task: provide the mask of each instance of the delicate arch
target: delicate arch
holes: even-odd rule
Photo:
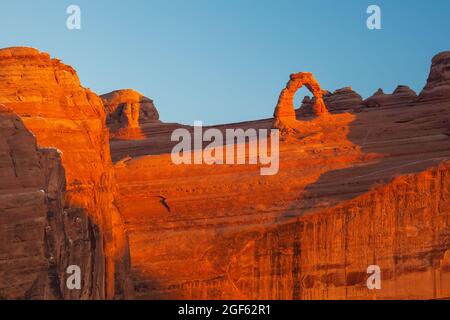
[[[294,105],[294,96],[298,89],[304,86],[306,86],[310,92],[315,96],[315,103],[313,109],[314,115],[327,114],[328,112],[322,96],[322,90],[319,84],[312,74],[308,72],[301,72],[290,76],[290,80],[287,84],[285,89],[283,89],[280,95],[274,114],[275,121],[274,125],[278,128],[288,128],[295,124],[296,120],[296,115]]]

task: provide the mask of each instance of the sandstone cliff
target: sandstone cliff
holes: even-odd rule
[[[94,278],[95,274],[83,273],[82,283],[85,288],[82,293],[69,290],[66,285],[67,275],[66,270],[69,265],[78,265],[83,270],[93,270],[92,262],[96,259],[94,249],[98,240],[98,228],[89,217],[81,211],[65,207],[66,177],[61,161],[61,153],[58,149],[38,148],[34,135],[27,130],[20,118],[10,109],[0,105],[0,170],[2,178],[0,184],[0,216],[2,241],[0,247],[1,264],[0,269],[0,299],[63,299],[92,298],[98,284],[103,283],[103,279]]]
[[[128,277],[129,261],[127,240],[119,213],[114,204],[114,195],[115,189],[114,176],[109,149],[109,135],[105,124],[106,118],[103,104],[100,98],[89,90],[82,87],[76,74],[72,68],[49,56],[34,49],[21,47],[0,50],[0,102],[16,112],[22,119],[27,129],[35,135],[39,146],[56,148],[62,152],[62,164],[65,169],[67,188],[65,196],[65,213],[72,219],[79,218],[80,228],[73,237],[89,241],[77,246],[78,253],[71,263],[81,266],[83,277],[83,290],[67,293],[64,298],[102,299],[123,298],[130,294]]]
[[[245,297],[260,299],[438,299],[450,297],[450,241],[449,237],[450,193],[450,164],[447,163],[419,174],[402,176],[385,186],[380,186],[358,198],[278,226],[269,231],[249,235],[241,244],[240,249],[229,267],[229,278]],[[381,290],[369,290],[366,283],[368,277],[367,267],[374,264],[381,268]]]
[[[12,110],[0,105],[0,231],[1,238],[0,247],[0,299],[47,298],[60,298],[64,289],[61,284],[61,279],[64,271],[60,269],[62,259],[70,258],[74,251],[61,243],[67,240],[64,236],[64,223],[69,221],[64,218],[63,208],[64,204],[65,179],[64,170],[61,164],[60,155],[56,149],[41,149],[37,147],[35,138],[24,126],[21,120]]]
[[[174,126],[154,125],[151,138],[136,142],[111,142],[112,158],[119,160],[115,166],[119,191],[117,202],[129,232],[133,274],[137,297],[149,299],[173,298],[204,299],[345,299],[400,298],[427,299],[449,297],[449,216],[450,104],[446,100],[411,102],[409,91],[400,86],[395,108],[362,108],[353,113],[353,103],[361,99],[343,99],[339,114],[296,120],[297,131],[280,144],[280,171],[276,176],[263,177],[258,174],[259,167],[245,165],[217,166],[200,165],[174,166],[170,159],[170,133]],[[365,286],[368,265],[380,265],[382,273],[382,291],[371,291]],[[217,126],[220,131],[229,128],[271,128],[274,122],[267,120]],[[349,89],[337,93],[348,95]]]
[[[169,138],[174,129],[185,126],[158,122],[150,100],[133,91],[116,91],[101,98],[81,86],[74,70],[45,54],[29,48],[0,49],[0,102],[8,107],[0,107],[0,219],[2,223],[0,253],[0,298],[96,299],[132,297],[129,264],[136,297],[146,299],[376,299],[429,299],[450,297],[450,199],[450,99],[446,98],[448,52],[434,57],[427,85],[418,98],[408,87],[401,86],[392,94],[377,93],[373,104],[365,102],[349,87],[331,93],[323,91],[310,73],[294,74],[280,96],[274,119],[216,126],[221,131],[230,128],[270,129],[274,125],[290,133],[280,144],[280,170],[276,176],[260,176],[260,165],[174,165],[169,154],[174,143]],[[303,100],[317,117],[296,117],[292,102],[296,89],[305,84],[316,97]],[[64,285],[64,270],[70,264],[80,265],[83,276],[83,288],[80,292],[67,290]],[[382,290],[372,291],[365,286],[369,264],[381,267]],[[128,134],[122,139],[120,132],[140,131],[138,139]],[[110,142],[106,123],[114,134]],[[327,99],[332,114],[327,114]]]

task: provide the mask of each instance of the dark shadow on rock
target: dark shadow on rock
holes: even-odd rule
[[[448,130],[450,126],[450,100],[436,103],[420,104],[400,106],[395,108],[375,109],[367,109],[355,114],[356,118],[349,125],[348,140],[361,149],[363,160],[352,164],[347,168],[329,171],[321,175],[318,181],[307,186],[301,196],[282,217],[280,221],[315,212],[321,209],[329,208],[341,202],[352,199],[369,191],[375,186],[389,183],[395,176],[421,172],[442,162],[450,160],[450,140],[448,136]],[[311,208],[300,212],[297,208]]]

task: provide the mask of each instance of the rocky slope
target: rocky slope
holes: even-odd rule
[[[111,146],[120,192],[117,202],[129,232],[133,274],[137,296],[141,298],[238,299],[243,298],[266,299],[330,299],[413,298],[428,299],[450,297],[449,242],[450,229],[449,220],[450,100],[411,101],[407,96],[405,101],[379,108],[362,107],[356,112],[347,112],[297,119],[298,130],[284,137],[280,145],[280,172],[274,176],[259,176],[259,166],[243,165],[210,166],[206,165],[174,165],[170,158],[170,135],[177,124],[142,125],[141,130],[147,138],[139,141],[112,141]],[[367,290],[368,265],[380,265],[382,273],[382,290]],[[216,127],[222,131],[228,128],[271,128],[273,119]],[[342,109],[353,110],[344,103]]]
[[[79,239],[78,253],[69,263],[79,265],[82,271],[83,279],[82,290],[69,292],[64,298],[102,299],[125,298],[131,293],[128,279],[129,259],[128,246],[120,215],[114,204],[114,195],[115,191],[114,174],[109,151],[109,135],[106,126],[106,117],[102,101],[96,94],[82,87],[74,70],[46,54],[30,48],[10,48],[0,50],[0,102],[16,112],[22,119],[27,129],[35,135],[39,146],[56,148],[62,152],[61,158],[65,171],[67,186],[65,196],[65,213],[73,219],[79,219],[80,226],[72,241]]]

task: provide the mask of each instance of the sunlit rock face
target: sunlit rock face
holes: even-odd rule
[[[288,83],[281,93],[276,107],[274,113],[274,127],[282,130],[283,131],[288,131],[291,129],[296,127],[296,114],[294,106],[294,96],[298,89],[304,86],[306,86],[310,92],[314,95],[315,99],[312,108],[312,115],[318,115],[327,114],[328,112],[322,97],[322,91],[319,84],[312,74],[307,72],[301,72],[296,74],[292,74]]]
[[[141,141],[111,141],[111,151],[117,162],[115,166],[119,191],[117,204],[126,222],[133,264],[132,271],[137,296],[146,299],[429,299],[449,297],[450,245],[448,241],[449,219],[450,104],[446,101],[410,102],[416,95],[405,87],[399,87],[395,93],[395,104],[380,108],[352,107],[361,104],[361,98],[346,89],[336,92],[339,97],[355,97],[335,100],[342,103],[338,110],[324,117],[296,117],[296,131],[280,142],[280,169],[277,175],[266,177],[258,175],[259,168],[251,165],[217,166],[197,165],[175,166],[170,159],[170,133],[174,127],[168,124],[149,125],[145,129],[153,135]],[[367,267],[377,265],[381,268],[382,289],[373,291],[367,287]],[[217,126],[221,130],[228,128],[272,128],[273,119]],[[332,94],[321,91],[325,101]],[[286,112],[287,118],[292,120],[292,115]]]
[[[417,98],[412,90],[400,85],[392,94],[376,93],[379,100],[371,108],[349,87],[330,93],[322,90],[310,73],[293,75],[281,96],[273,119],[215,126],[222,132],[228,128],[271,129],[275,125],[289,132],[280,142],[278,175],[260,176],[260,165],[175,165],[171,158],[171,133],[177,128],[194,129],[188,126],[158,122],[148,99],[131,90],[117,91],[101,98],[81,86],[74,70],[49,56],[29,48],[0,49],[0,103],[6,106],[0,108],[0,238],[0,298],[93,299],[117,298],[172,299],[442,299],[450,296],[449,190],[450,184],[450,100],[439,98]],[[316,96],[303,102],[312,108],[310,115],[296,117],[291,98],[302,84]],[[69,291],[65,286],[65,268],[70,264],[80,265],[82,272],[82,291]],[[376,264],[381,270],[381,290],[367,288],[367,268]],[[140,130],[141,136],[122,139],[119,133]],[[328,98],[333,109],[329,115],[319,99],[326,104]],[[442,66],[443,62],[435,58],[432,64]],[[433,81],[433,87],[441,87],[442,81]]]
[[[16,112],[22,119],[27,129],[35,135],[39,146],[56,148],[62,152],[61,160],[66,173],[67,187],[65,198],[65,213],[75,219],[79,216],[81,223],[91,223],[88,229],[81,228],[83,234],[74,235],[73,241],[94,240],[89,247],[79,246],[77,250],[83,250],[71,262],[80,266],[84,275],[83,290],[67,293],[70,298],[90,298],[97,299],[126,297],[130,292],[127,274],[129,267],[128,245],[119,214],[114,204],[115,184],[109,148],[109,137],[103,103],[95,93],[82,87],[74,69],[35,49],[19,47],[0,50],[0,102]]]
[[[445,51],[435,56],[432,60],[432,64],[429,76],[425,87],[420,94],[419,98],[423,101],[430,100],[450,99],[450,51]]]
[[[229,276],[240,291],[248,298],[265,299],[437,299],[450,297],[450,247],[448,237],[450,201],[450,163],[419,173],[399,177],[386,185],[380,186],[355,199],[343,202],[332,208],[320,210],[311,216],[299,218],[272,228],[258,236],[248,235],[229,267]],[[369,290],[367,268],[372,265],[379,266],[381,271],[381,290]]]
[[[143,138],[142,129],[141,131],[140,125],[146,123],[159,122],[159,114],[152,100],[133,90],[129,89],[122,90],[117,90],[101,96],[105,107],[107,119],[107,124],[112,134],[112,138],[123,139],[139,139]]]

